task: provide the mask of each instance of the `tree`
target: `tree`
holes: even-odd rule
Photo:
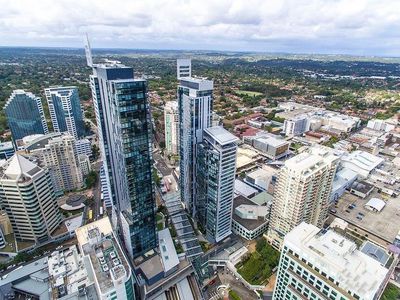
[[[97,182],[98,176],[97,172],[92,170],[93,171],[90,171],[88,175],[87,175],[85,179],[85,183],[87,188],[92,188]]]
[[[92,155],[95,160],[99,157],[100,152],[98,146],[95,144],[93,144],[91,149],[92,151]]]

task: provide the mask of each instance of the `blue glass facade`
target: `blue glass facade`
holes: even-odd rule
[[[99,129],[102,157],[110,188],[112,200],[119,219],[119,223],[128,252],[134,257],[138,256],[157,246],[155,211],[155,202],[152,172],[152,159],[151,152],[152,132],[149,105],[147,101],[147,84],[145,80],[137,80],[133,78],[133,68],[118,65],[104,66],[99,66],[94,67],[94,74],[91,78],[92,92],[95,103],[96,116]]]
[[[47,134],[48,130],[40,98],[32,94],[21,90],[18,90],[13,92],[4,107],[7,118],[9,128],[10,128],[13,140],[15,141],[29,135],[36,134]]]
[[[53,125],[55,132],[68,132],[76,138],[84,137],[85,133],[85,129],[78,90],[76,87],[57,87],[45,89],[46,96]]]

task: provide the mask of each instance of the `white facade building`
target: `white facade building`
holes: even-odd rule
[[[68,134],[53,136],[50,137],[44,136],[42,141],[36,140],[37,143],[32,146],[40,145],[36,148],[28,151],[33,155],[38,156],[43,162],[44,166],[48,168],[53,182],[54,188],[56,193],[64,193],[62,192],[81,188],[83,185],[83,178],[75,146],[75,138]]]
[[[280,247],[283,237],[296,226],[304,221],[322,227],[326,219],[333,180],[336,171],[336,167],[339,159],[330,148],[321,146],[314,146],[286,161],[284,165],[279,172],[274,194],[275,200],[272,207],[271,222],[269,233],[270,242],[276,247]]]
[[[284,242],[278,270],[276,283],[272,300],[310,299],[321,300],[329,299],[336,300],[379,300],[389,278],[389,271],[376,260],[357,249],[356,244],[331,229],[324,231],[313,225],[301,223],[286,235]]]
[[[189,212],[194,216],[196,215],[196,191],[195,187],[196,177],[196,155],[198,144],[203,141],[203,130],[211,126],[213,90],[213,81],[199,78],[185,77],[180,80],[178,88],[179,125],[179,133],[180,177],[179,175],[180,184],[181,198]]]
[[[84,154],[80,154],[79,156],[78,154],[78,159],[80,170],[81,170],[82,176],[86,176],[90,173],[91,169],[91,167],[90,160],[88,156]]]
[[[130,265],[114,233],[109,219],[106,217],[99,220],[76,229],[76,235],[78,242],[80,252],[84,257],[85,267],[94,278],[96,288],[99,299],[134,299],[134,294],[132,272]]]
[[[0,196],[2,200],[2,206],[6,212],[11,223],[15,237],[19,241],[30,241],[39,244],[51,240],[51,235],[61,223],[61,216],[58,209],[52,184],[48,172],[19,154],[15,154],[0,170]]]
[[[310,125],[310,121],[308,116],[306,115],[300,115],[294,117],[290,119],[286,119],[284,122],[283,132],[284,132],[286,136],[297,136],[301,135],[306,132],[309,131]]]
[[[165,103],[164,112],[165,134],[165,145],[167,153],[174,155],[178,154],[179,146],[179,118],[178,101],[169,101]]]
[[[384,159],[364,151],[357,150],[341,157],[341,165],[346,168],[350,169],[358,174],[363,178],[367,178],[369,174],[383,163]]]
[[[44,89],[53,126],[55,132],[68,132],[77,139],[83,136],[85,133],[83,118],[78,91],[78,88],[74,86],[70,86],[66,87],[52,87]]]
[[[178,59],[177,62],[177,78],[180,79],[184,77],[191,77],[191,59]]]
[[[85,139],[82,139],[76,140],[75,144],[76,150],[76,154],[79,155],[83,154],[89,156],[87,157],[91,157],[92,155],[91,143],[89,139],[83,138]]]
[[[367,126],[368,128],[373,129],[379,131],[383,131],[388,132],[394,129],[395,129],[396,126],[393,124],[389,123],[384,120],[377,119],[373,119],[368,121]]]

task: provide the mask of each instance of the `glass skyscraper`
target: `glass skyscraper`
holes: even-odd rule
[[[73,86],[69,86],[67,87],[53,87],[45,89],[45,92],[48,104],[50,114],[53,126],[55,132],[68,132],[77,139],[85,135],[85,129],[78,91],[77,87]]]
[[[14,90],[12,93],[4,107],[8,123],[14,142],[17,140],[29,135],[36,134],[48,134],[48,129],[42,105],[40,98],[29,92],[25,92],[24,90]]]
[[[199,224],[205,229],[207,239],[212,242],[218,242],[229,236],[231,232],[232,215],[236,166],[237,138],[221,126],[215,126],[204,130],[203,142],[198,145],[197,152],[197,163],[196,192],[197,219]]]
[[[102,65],[94,65],[91,80],[91,86],[99,133],[100,148],[102,153],[104,172],[113,205],[113,212],[116,222],[115,226],[119,228],[124,240],[125,245],[131,257],[137,257],[157,246],[155,215],[155,202],[152,172],[152,157],[151,153],[152,133],[151,121],[149,104],[147,100],[147,82],[142,79],[135,79],[133,69],[117,63],[110,63]]]

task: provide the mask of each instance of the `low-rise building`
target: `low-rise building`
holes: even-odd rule
[[[351,170],[359,174],[362,178],[366,178],[372,171],[381,165],[384,161],[384,159],[366,152],[357,150],[341,157],[341,164],[342,166]]]
[[[239,195],[234,200],[232,223],[232,229],[235,234],[239,235],[248,240],[253,240],[260,236],[267,230],[269,221],[269,215],[270,211],[271,203],[264,205],[259,205],[253,202],[249,199],[243,196]]]
[[[396,126],[393,124],[389,123],[384,120],[376,119],[371,119],[373,120],[369,120],[367,124],[367,127],[375,130],[380,131],[388,132],[394,129],[395,129]]]
[[[133,273],[127,258],[116,237],[115,236],[109,219],[106,217],[83,226],[76,229],[76,235],[80,252],[83,256],[85,268],[93,279],[99,299],[135,299],[133,282]]]
[[[85,138],[74,141],[76,142],[75,143],[76,153],[78,155],[84,154],[88,156],[89,157],[93,156],[92,155],[91,143],[89,139]]]
[[[330,199],[331,203],[333,203],[337,202],[340,197],[344,194],[346,190],[350,188],[356,179],[357,179],[358,175],[357,173],[351,170],[346,168],[342,168],[336,172],[332,185],[332,189]]]
[[[246,142],[251,145],[263,155],[270,159],[276,160],[285,156],[288,154],[290,143],[285,140],[271,135],[263,134],[257,134],[256,136],[244,138]]]
[[[254,171],[247,173],[245,178],[244,181],[249,184],[253,187],[264,191],[269,191],[270,187],[270,185],[275,183],[276,181],[276,176],[277,170],[276,170],[272,168],[265,167],[267,168],[259,168]]]

